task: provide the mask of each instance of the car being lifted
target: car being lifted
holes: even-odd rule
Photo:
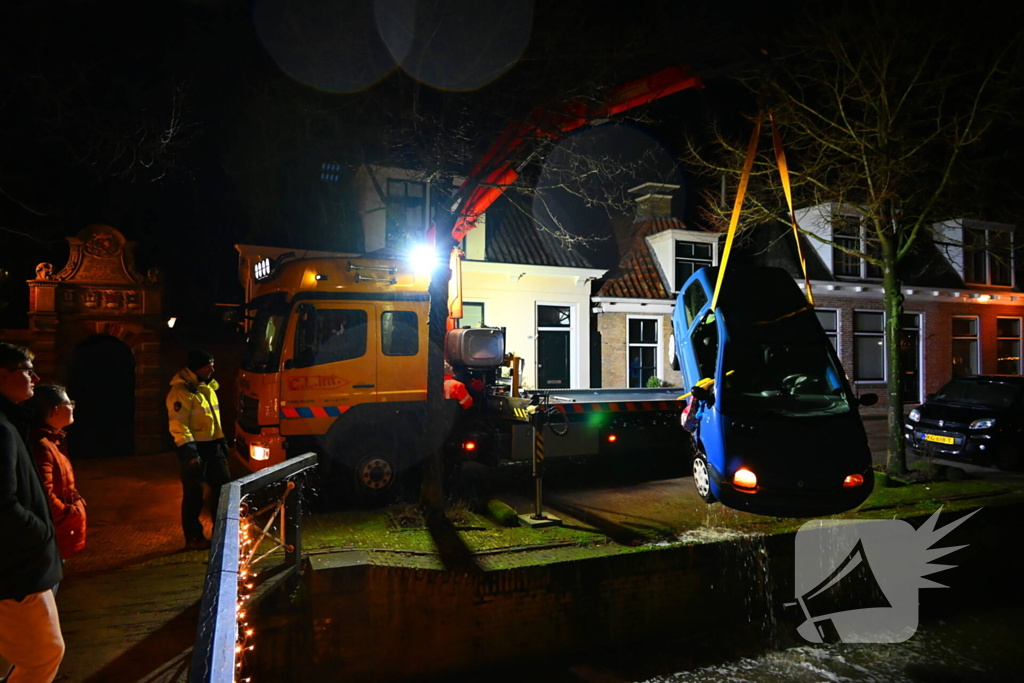
[[[730,507],[761,514],[802,517],[832,514],[857,507],[871,492],[873,484],[871,455],[857,406],[876,403],[876,394],[855,397],[835,353],[813,310],[791,276],[783,269],[762,267],[730,270],[723,283],[716,309],[710,309],[719,268],[701,268],[681,288],[673,318],[676,351],[685,385],[694,387],[690,419],[694,437],[693,476],[699,494],[708,504],[717,500]]]

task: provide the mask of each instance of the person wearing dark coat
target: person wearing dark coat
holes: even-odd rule
[[[26,441],[30,412],[17,404],[31,398],[36,377],[33,367],[33,355],[28,349],[0,342],[0,546],[3,550],[0,554],[0,656],[13,666],[8,675],[8,683],[50,683],[55,677],[64,654],[64,644],[52,588],[62,579],[62,568],[46,495]]]

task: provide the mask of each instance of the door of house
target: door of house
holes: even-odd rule
[[[537,389],[570,389],[571,359],[571,336],[572,318],[570,306],[552,305],[537,305]]]
[[[920,314],[914,313],[907,313],[903,315],[901,337],[901,357],[903,402],[916,404],[921,402],[920,382]]]

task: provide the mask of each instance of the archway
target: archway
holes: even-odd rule
[[[68,375],[68,395],[76,402],[75,423],[69,429],[68,440],[70,454],[76,458],[128,456],[134,454],[135,418],[135,359],[132,350],[123,342],[113,336],[98,334],[85,339],[75,347]]]

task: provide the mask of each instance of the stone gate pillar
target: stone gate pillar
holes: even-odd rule
[[[144,276],[136,270],[134,262],[135,243],[126,240],[118,230],[106,225],[90,225],[75,237],[69,237],[70,252],[67,264],[57,273],[49,262],[38,264],[35,279],[28,281],[30,291],[29,312],[31,340],[39,375],[64,383],[75,347],[82,341],[96,335],[110,335],[127,344],[135,357],[135,454],[155,453],[162,449],[166,418],[163,402],[165,390],[161,363],[162,341],[166,325],[162,316],[162,286],[159,272],[153,268]]]

